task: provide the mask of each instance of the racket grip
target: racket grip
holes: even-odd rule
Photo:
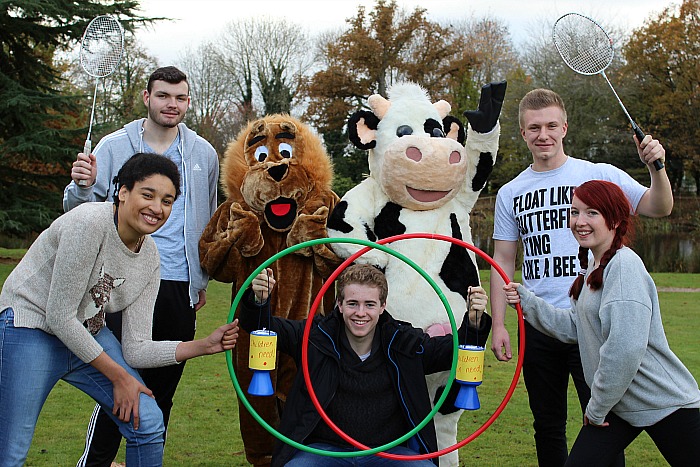
[[[86,139],[83,150],[83,153],[89,156],[91,152],[91,141],[90,139]],[[79,180],[78,183],[79,186],[87,186],[88,181],[86,180]]]
[[[636,136],[639,142],[641,143],[645,136],[644,132],[636,125],[635,124],[633,128]],[[664,165],[659,159],[655,160],[653,164],[654,168],[658,171],[662,169]]]

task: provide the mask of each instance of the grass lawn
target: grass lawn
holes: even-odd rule
[[[247,466],[243,452],[239,431],[236,399],[223,354],[195,359],[187,363],[184,376],[177,393],[170,424],[164,464],[168,466]],[[81,392],[61,381],[50,395],[41,414],[27,462],[27,466],[73,466],[82,451],[85,429],[94,403]],[[536,462],[531,415],[527,403],[527,395],[521,377],[510,401],[500,417],[478,438],[460,450],[461,465],[510,466],[535,466]],[[666,331],[671,346],[696,377],[700,380],[700,322],[697,318],[699,293],[686,292],[661,292],[660,297]],[[482,409],[464,413],[460,421],[460,439],[466,438],[487,420],[503,400],[513,378],[516,362],[503,363],[496,361],[491,352],[486,351],[484,383],[478,388]],[[199,313],[197,336],[203,337],[228,319],[231,285],[211,282],[206,305]],[[647,435],[643,433],[626,451],[628,466],[666,464]],[[661,273],[653,275],[659,286],[696,287],[700,282],[700,274],[682,274]],[[581,414],[572,384],[569,395],[568,438],[571,446],[580,426]],[[507,322],[511,335],[515,340],[517,320],[513,311]],[[0,264],[0,283],[9,273],[13,265]],[[482,271],[482,282],[488,286],[488,271]],[[123,447],[118,459],[123,462]]]

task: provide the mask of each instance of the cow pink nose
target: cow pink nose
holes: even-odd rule
[[[421,160],[422,158],[422,154],[420,150],[418,148],[414,147],[410,147],[406,149],[406,155],[408,158],[417,162]]]
[[[458,164],[461,160],[461,156],[459,152],[457,151],[453,151],[450,153],[449,162],[451,164]]]

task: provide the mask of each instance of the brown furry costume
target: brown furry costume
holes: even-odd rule
[[[200,260],[203,268],[216,280],[232,283],[232,291],[234,295],[252,272],[267,259],[288,247],[307,240],[326,237],[326,218],[339,199],[331,189],[332,165],[318,137],[303,123],[287,115],[271,115],[250,123],[228,147],[222,163],[222,182],[228,199],[219,207],[204,231],[200,241]],[[305,318],[324,279],[339,265],[340,260],[325,243],[299,250],[276,261],[270,266],[279,282],[271,297],[271,307],[274,314],[296,320]],[[255,409],[273,428],[278,425],[280,403],[284,403],[297,369],[290,358],[281,354],[276,370],[271,374],[277,397],[247,397]],[[253,465],[266,465],[270,463],[274,438],[254,420],[243,405],[239,404],[240,425],[247,458]],[[252,374],[248,367],[249,335],[241,330],[233,358],[237,377],[243,389],[247,390]]]

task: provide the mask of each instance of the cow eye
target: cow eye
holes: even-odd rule
[[[291,158],[293,154],[293,149],[291,145],[287,143],[280,143],[279,147],[279,151],[280,155],[284,158]]]
[[[406,125],[402,125],[397,128],[396,133],[396,134],[399,138],[404,136],[411,135],[413,134],[413,130],[410,126]]]
[[[436,127],[431,130],[431,137],[443,138],[446,136],[445,135],[442,129]]]
[[[267,147],[263,145],[256,148],[254,158],[259,162],[263,162],[268,156],[269,151]]]

